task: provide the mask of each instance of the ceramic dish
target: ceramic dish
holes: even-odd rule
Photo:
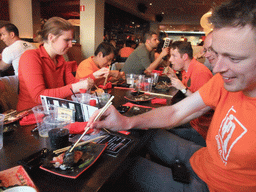
[[[26,111],[18,112],[15,110],[12,109],[4,113],[3,114],[5,115],[4,124],[5,125],[12,123],[19,120],[30,113],[28,112],[30,111]]]
[[[135,95],[137,96],[129,95],[124,96],[124,98],[132,102],[138,103],[145,102],[152,100],[152,99],[156,97],[154,96],[153,96],[145,94],[140,94],[142,95]]]
[[[81,149],[81,151],[86,152],[83,154],[88,153],[88,155],[90,155],[88,162],[85,166],[82,166],[83,163],[86,163],[84,162],[79,162],[75,164],[71,168],[64,170],[59,169],[61,168],[55,168],[51,162],[53,158],[54,157],[59,155],[61,154],[57,154],[51,153],[45,158],[43,165],[40,166],[40,168],[51,173],[64,177],[75,179],[80,175],[86,170],[93,165],[107,147],[107,144],[102,144],[90,143],[86,145],[90,145],[92,148],[89,150],[85,151]],[[74,151],[79,149],[75,148]]]
[[[32,187],[28,186],[18,186],[14,187],[4,190],[4,192],[37,192],[37,190]]]

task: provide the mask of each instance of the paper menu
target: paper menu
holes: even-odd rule
[[[55,105],[59,107],[58,112],[59,113],[64,113],[64,111],[65,111],[70,114],[70,110],[74,112],[74,117],[75,121],[81,122],[88,121],[90,117],[98,108],[96,107],[81,103],[80,103],[73,101],[59,98],[46,96],[41,95],[41,97],[42,105],[44,106],[51,105],[49,104]]]

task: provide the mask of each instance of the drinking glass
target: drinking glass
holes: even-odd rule
[[[157,73],[153,73],[152,72],[151,77],[153,80],[153,86],[155,86],[158,82],[159,74]]]
[[[130,85],[130,88],[134,88],[135,84],[135,79],[137,75],[133,74],[126,74],[126,83]]]
[[[136,91],[141,91],[142,89],[143,88],[145,75],[138,75],[136,79],[135,87]]]
[[[0,149],[4,148],[3,147],[3,126],[5,115],[4,114],[0,114]]]
[[[48,116],[53,119],[55,119],[57,115],[57,109],[58,107],[53,105],[49,105],[49,107],[44,107],[43,105],[39,105],[34,107],[33,106],[32,110],[34,114],[37,124],[39,135],[42,137],[48,137],[48,128],[44,125],[43,121],[44,117]]]
[[[148,77],[144,79],[144,81],[143,90],[147,92],[151,92],[152,90],[153,79],[150,77]]]

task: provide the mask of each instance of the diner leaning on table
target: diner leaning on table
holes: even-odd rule
[[[52,17],[45,23],[41,32],[39,33],[41,37],[43,44],[40,45],[38,49],[30,50],[27,51],[21,56],[19,66],[19,92],[17,108],[19,111],[31,108],[41,103],[40,95],[62,98],[65,98],[72,95],[71,88],[76,93],[81,89],[89,89],[93,84],[93,80],[87,79],[80,81],[75,78],[72,73],[72,66],[75,62],[66,62],[63,57],[72,45],[73,34],[74,30],[72,24],[60,17]]]
[[[207,191],[221,192],[225,191],[240,192],[251,192],[256,191],[256,166],[255,162],[256,156],[255,150],[256,144],[255,118],[256,106],[256,16],[256,0],[231,0],[214,9],[209,21],[214,25],[212,48],[218,55],[217,61],[212,71],[218,73],[201,88],[190,96],[171,106],[161,107],[140,115],[132,117],[127,117],[123,116],[112,106],[106,111],[103,118],[99,121],[92,122],[98,111],[92,116],[88,123],[91,128],[106,128],[114,131],[145,128],[159,128],[147,145],[150,154],[158,158],[164,163],[161,165],[144,158],[138,157],[137,161],[130,167],[126,174],[125,181],[129,187],[136,188],[132,191]],[[207,111],[211,107],[215,107],[215,112],[206,139],[207,147],[200,146],[176,136],[163,129],[169,126],[174,127],[179,123],[195,117],[195,114],[201,115],[201,110]],[[172,165],[174,165],[176,160],[184,163],[190,175],[188,183],[174,181]],[[122,188],[128,187],[123,185]]]
[[[124,65],[122,69],[125,73],[126,74],[151,74],[151,72],[157,68],[161,62],[163,57],[165,57],[169,52],[169,47],[163,49],[158,58],[155,59],[154,55],[155,53],[154,49],[156,49],[159,43],[158,36],[155,32],[150,31],[150,32],[145,33],[143,41],[143,43],[136,48],[129,56],[126,60]]]
[[[121,78],[125,79],[124,74],[123,72],[119,72],[118,70],[110,70],[109,67],[112,62],[114,58],[115,49],[113,45],[107,42],[103,42],[99,44],[94,53],[94,56],[92,56],[82,61],[79,65],[76,72],[76,78],[79,79],[87,77],[89,77],[96,81],[95,82],[96,85],[103,85],[105,80],[106,76],[108,76],[108,81],[112,82],[117,81]]]
[[[172,86],[181,91],[184,95],[188,96],[195,92],[211,79],[213,76],[210,70],[203,64],[197,61],[193,56],[193,50],[190,42],[180,41],[176,41],[171,44],[170,49],[170,59],[169,59],[172,64],[172,68],[169,68],[167,75],[171,80]],[[205,141],[208,129],[212,118],[213,110],[211,110],[200,117],[193,120],[187,125],[181,125],[175,128],[170,130],[173,133],[185,139],[195,142],[200,145],[205,146]],[[182,81],[178,78],[172,69],[181,72],[182,76]]]

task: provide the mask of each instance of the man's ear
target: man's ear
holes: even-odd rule
[[[15,37],[15,33],[14,32],[10,32],[9,35],[12,37],[10,38],[14,38]]]
[[[103,57],[103,53],[101,52],[99,52],[97,56],[104,58]]]
[[[187,59],[189,58],[187,53],[184,53],[182,57],[184,61],[185,60],[189,60]]]

